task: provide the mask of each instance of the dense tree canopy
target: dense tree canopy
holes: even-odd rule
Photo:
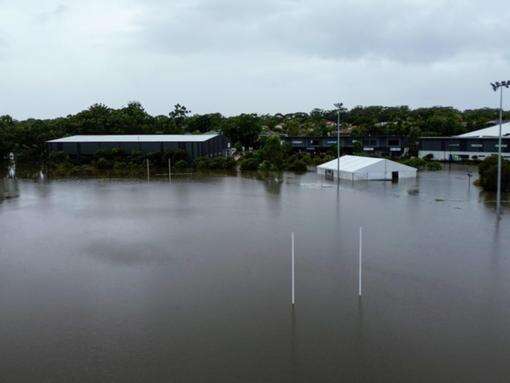
[[[223,132],[237,147],[260,147],[263,136],[281,135],[298,136],[302,135],[315,136],[336,135],[337,110],[314,109],[309,113],[300,112],[286,114],[278,113],[271,115],[244,114],[226,117],[219,113],[205,114],[193,114],[185,105],[177,104],[165,115],[150,116],[139,102],[130,102],[125,107],[114,109],[102,104],[94,104],[87,109],[76,114],[54,119],[30,119],[18,121],[9,116],[0,116],[0,159],[12,150],[19,158],[34,161],[42,159],[46,149],[45,141],[62,136],[79,134],[192,134],[213,131]],[[460,111],[450,107],[438,107],[411,109],[406,106],[387,107],[381,106],[360,106],[347,110],[341,110],[341,117],[343,133],[358,136],[373,134],[396,134],[410,137],[414,141],[420,136],[448,136],[484,127],[498,118],[498,110],[488,108]],[[510,119],[510,112],[505,112],[504,119]]]

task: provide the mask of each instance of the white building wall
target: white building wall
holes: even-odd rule
[[[378,164],[373,165],[355,172],[340,171],[340,178],[343,179],[356,181],[359,180],[392,180],[392,172],[397,171],[400,179],[411,178],[415,178],[417,173],[416,170],[410,170],[406,167],[398,167],[388,166],[384,170],[384,165]],[[317,167],[317,174],[322,175],[326,175],[326,168]],[[337,179],[337,173],[336,169],[331,169],[334,178]]]
[[[438,151],[424,150],[420,150],[418,154],[421,159],[432,153],[434,160],[444,161],[448,161],[450,159],[450,155],[458,156],[465,155],[469,156],[469,159],[475,159],[472,157],[482,160],[493,155],[497,155],[497,152],[477,152],[471,151],[473,152],[463,151]],[[502,153],[502,157],[506,159],[510,159],[510,153]]]

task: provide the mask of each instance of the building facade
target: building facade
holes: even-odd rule
[[[186,152],[189,160],[204,156],[209,157],[227,155],[229,146],[228,140],[222,134],[203,134],[201,135],[89,135],[83,135],[67,137],[48,141],[47,143],[51,151],[62,151],[72,156],[90,156],[101,150],[110,150],[116,148],[122,149],[127,152],[138,151],[144,153],[152,153],[168,151],[182,150]]]
[[[420,158],[429,157],[436,160],[449,161],[482,160],[492,155],[498,154],[499,147],[498,143],[499,131],[499,125],[495,125],[491,127],[474,131],[457,136],[447,137],[424,137],[420,139],[419,150],[419,154]],[[502,143],[501,147],[502,157],[506,159],[510,159],[510,123],[504,123],[501,128],[502,134]]]
[[[359,150],[367,153],[382,154],[394,157],[399,157],[408,153],[409,147],[409,142],[406,137],[387,135],[367,136],[360,139],[355,137],[342,135],[340,138],[340,145],[342,153],[353,153]],[[321,152],[326,151],[337,144],[337,137],[284,137],[283,140],[292,146],[292,150],[296,151]]]
[[[490,156],[498,153],[498,138],[453,137],[424,137],[420,139],[419,150],[419,155],[421,158],[428,157],[435,160],[446,161],[482,160]],[[502,138],[502,157],[506,159],[510,159],[510,137],[508,138]]]

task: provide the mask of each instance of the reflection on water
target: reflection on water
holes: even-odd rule
[[[282,174],[269,180],[246,176],[191,176],[147,181],[126,180],[19,181],[19,198],[4,200],[0,208],[0,382],[69,381],[289,382],[334,381],[400,382],[419,381],[505,382],[510,374],[508,362],[510,331],[510,222],[507,209],[501,221],[497,221],[493,205],[468,183],[465,170],[453,167],[451,171],[421,173],[418,179],[393,184],[386,182],[330,182],[310,173],[304,175]],[[364,227],[364,295],[361,302],[357,296],[357,242],[359,226]],[[296,308],[290,309],[290,263],[289,232],[296,234]]]
[[[4,179],[0,179],[0,201],[3,199],[12,198],[17,197],[19,194],[18,184],[16,178],[2,178]]]

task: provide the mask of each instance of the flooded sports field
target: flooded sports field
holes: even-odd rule
[[[420,173],[417,179],[393,183],[376,181],[340,182],[324,180],[313,173],[298,175],[288,173],[262,178],[243,176],[187,176],[147,181],[135,180],[17,180],[15,187],[17,197],[0,201],[0,382],[447,382],[509,382],[510,369],[510,204],[505,201],[501,221],[496,218],[494,197],[471,185],[465,168],[455,167],[441,171]],[[358,228],[363,227],[363,297],[358,299]],[[291,232],[295,234],[296,307],[291,308]]]

